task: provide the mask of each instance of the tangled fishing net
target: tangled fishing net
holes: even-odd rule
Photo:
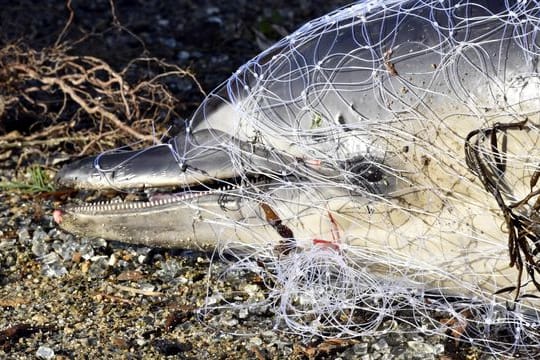
[[[244,306],[269,305],[277,315],[277,323],[298,334],[331,337],[349,337],[393,331],[387,319],[409,323],[417,330],[445,335],[488,347],[493,352],[535,354],[540,348],[538,303],[539,231],[540,97],[540,80],[538,72],[540,5],[537,1],[363,1],[310,22],[240,68],[225,84],[207,98],[187,125],[186,133],[171,140],[168,145],[184,171],[194,174],[200,170],[193,166],[201,152],[229,161],[231,189],[222,190],[220,211],[203,210],[202,222],[213,229],[218,249],[230,263],[230,272],[220,275],[225,278],[243,271],[256,272],[263,280],[268,293],[265,299],[252,304],[241,301],[205,307],[203,313]]]

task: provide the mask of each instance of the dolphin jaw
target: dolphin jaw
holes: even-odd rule
[[[230,184],[216,189],[200,191],[188,191],[170,194],[164,193],[155,194],[149,197],[148,201],[127,201],[119,200],[103,201],[79,205],[68,205],[54,211],[53,216],[54,221],[64,230],[80,236],[105,238],[111,240],[150,246],[170,248],[193,248],[205,250],[215,245],[207,242],[209,235],[199,233],[199,239],[194,229],[194,224],[206,221],[208,216],[224,217],[225,210],[229,214],[240,209],[239,203],[241,199],[241,187]]]

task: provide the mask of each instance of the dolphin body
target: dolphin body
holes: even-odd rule
[[[57,174],[58,184],[85,189],[183,189],[177,193],[153,193],[148,201],[104,203],[68,206],[54,212],[61,228],[73,233],[153,246],[207,249],[218,247],[250,254],[266,254],[280,260],[311,249],[342,256],[374,276],[419,289],[517,307],[533,312],[540,308],[538,277],[539,226],[537,181],[540,161],[540,95],[539,56],[540,3],[528,1],[393,0],[360,2],[309,22],[244,65],[205,99],[188,123],[185,131],[164,143],[139,151],[110,152],[69,164]]]

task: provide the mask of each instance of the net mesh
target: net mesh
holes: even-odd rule
[[[439,333],[489,347],[493,353],[536,353],[540,347],[536,274],[539,270],[538,210],[540,82],[538,72],[540,5],[537,1],[389,1],[363,1],[312,21],[250,61],[207,98],[188,123],[185,134],[167,143],[185,174],[200,174],[199,159],[215,156],[232,170],[230,183],[238,188],[221,191],[219,211],[203,209],[200,222],[208,225],[220,253],[230,264],[230,271],[216,276],[228,277],[243,271],[254,272],[263,279],[268,296],[256,304],[241,301],[205,306],[203,313],[238,307],[267,306],[275,312],[277,325],[304,336],[349,337],[393,331],[387,320],[397,320],[410,324],[415,331]],[[207,171],[206,180],[215,176]]]

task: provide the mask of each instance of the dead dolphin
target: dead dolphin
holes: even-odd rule
[[[85,189],[182,187],[182,193],[152,195],[149,201],[90,204],[64,207],[54,213],[60,227],[77,234],[163,247],[211,248],[218,246],[255,252],[266,249],[281,259],[314,248],[341,254],[380,278],[402,280],[410,286],[497,304],[511,303],[533,312],[539,309],[539,225],[540,103],[539,48],[540,6],[537,2],[521,1],[390,0],[361,2],[313,20],[244,65],[206,99],[192,117],[185,132],[160,145],[140,151],[107,153],[72,163],[61,170],[56,178],[61,185]]]

